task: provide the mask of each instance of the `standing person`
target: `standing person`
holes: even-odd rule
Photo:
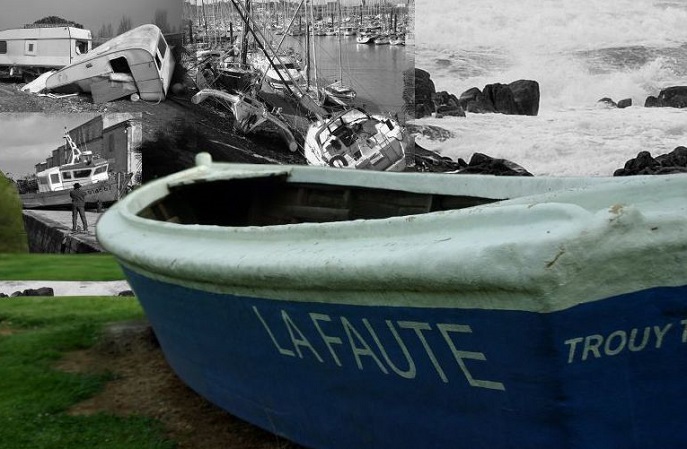
[[[72,220],[73,224],[72,231],[75,232],[77,231],[77,211],[80,216],[83,226],[83,231],[88,233],[88,227],[85,212],[85,204],[86,192],[82,190],[79,183],[75,183],[71,192],[70,190],[70,196],[72,200]]]

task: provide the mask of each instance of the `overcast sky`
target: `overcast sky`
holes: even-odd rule
[[[2,113],[0,117],[0,159],[0,171],[16,178],[35,172],[35,165],[52,155],[52,150],[56,149],[65,143],[63,136],[65,126],[69,130],[88,121],[98,114],[43,114],[39,113],[23,114]]]
[[[181,20],[182,4],[181,0],[2,0],[2,11],[0,15],[0,30],[12,28],[21,28],[24,24],[31,23],[46,16],[56,16],[82,24],[85,28],[90,29],[95,36],[103,24],[111,23],[116,33],[121,18],[125,15],[131,18],[133,26],[149,23],[153,23],[156,9],[166,10],[168,22],[171,26],[178,26]]]

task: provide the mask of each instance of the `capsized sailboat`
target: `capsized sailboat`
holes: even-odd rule
[[[210,98],[215,98],[221,100],[224,104],[228,104],[235,118],[234,126],[239,131],[245,134],[253,132],[260,126],[267,122],[269,122],[277,126],[281,134],[284,138],[288,146],[290,151],[295,152],[298,148],[296,140],[293,134],[289,128],[284,122],[269,111],[266,105],[256,98],[246,93],[233,94],[223,91],[212,89],[203,89],[194,95],[191,100],[194,104],[198,104]]]
[[[345,110],[311,124],[306,135],[304,149],[306,160],[312,165],[387,171],[403,171],[406,167],[406,151],[409,147],[410,137],[395,119],[379,115],[371,115],[359,109]]]

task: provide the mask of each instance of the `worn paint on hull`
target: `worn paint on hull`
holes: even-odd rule
[[[370,300],[368,305],[349,305],[327,302],[289,301],[222,294],[174,284],[129,266],[125,271],[152,324],[167,359],[178,375],[201,395],[234,414],[268,430],[313,448],[411,448],[426,447],[505,448],[682,447],[687,445],[687,410],[682,402],[687,390],[684,373],[687,362],[687,286],[656,288],[589,302],[548,313],[528,311],[462,308],[459,297],[450,301],[455,307],[384,306],[385,301]]]

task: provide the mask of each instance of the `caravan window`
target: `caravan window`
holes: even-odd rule
[[[88,42],[86,41],[76,41],[75,46],[75,51],[77,55],[79,55],[84,54],[88,52]]]
[[[7,52],[7,41],[0,41],[0,54],[6,54]]]
[[[108,166],[104,165],[97,168],[96,169],[94,173],[95,175],[106,172],[107,171],[107,167]]]
[[[72,178],[71,172],[62,172],[63,179],[66,180],[71,180]]]
[[[162,62],[164,59],[167,49],[167,44],[162,35],[160,35],[158,42],[158,51],[155,56],[156,63],[159,71],[162,69]]]
[[[36,55],[37,49],[37,42],[34,40],[25,40],[25,54],[28,55]]]
[[[50,175],[50,182],[53,184],[59,184],[60,182],[60,178],[58,173],[56,173]]]
[[[167,44],[162,35],[161,35],[158,41],[158,50],[160,54],[162,59],[165,57],[167,49]]]

